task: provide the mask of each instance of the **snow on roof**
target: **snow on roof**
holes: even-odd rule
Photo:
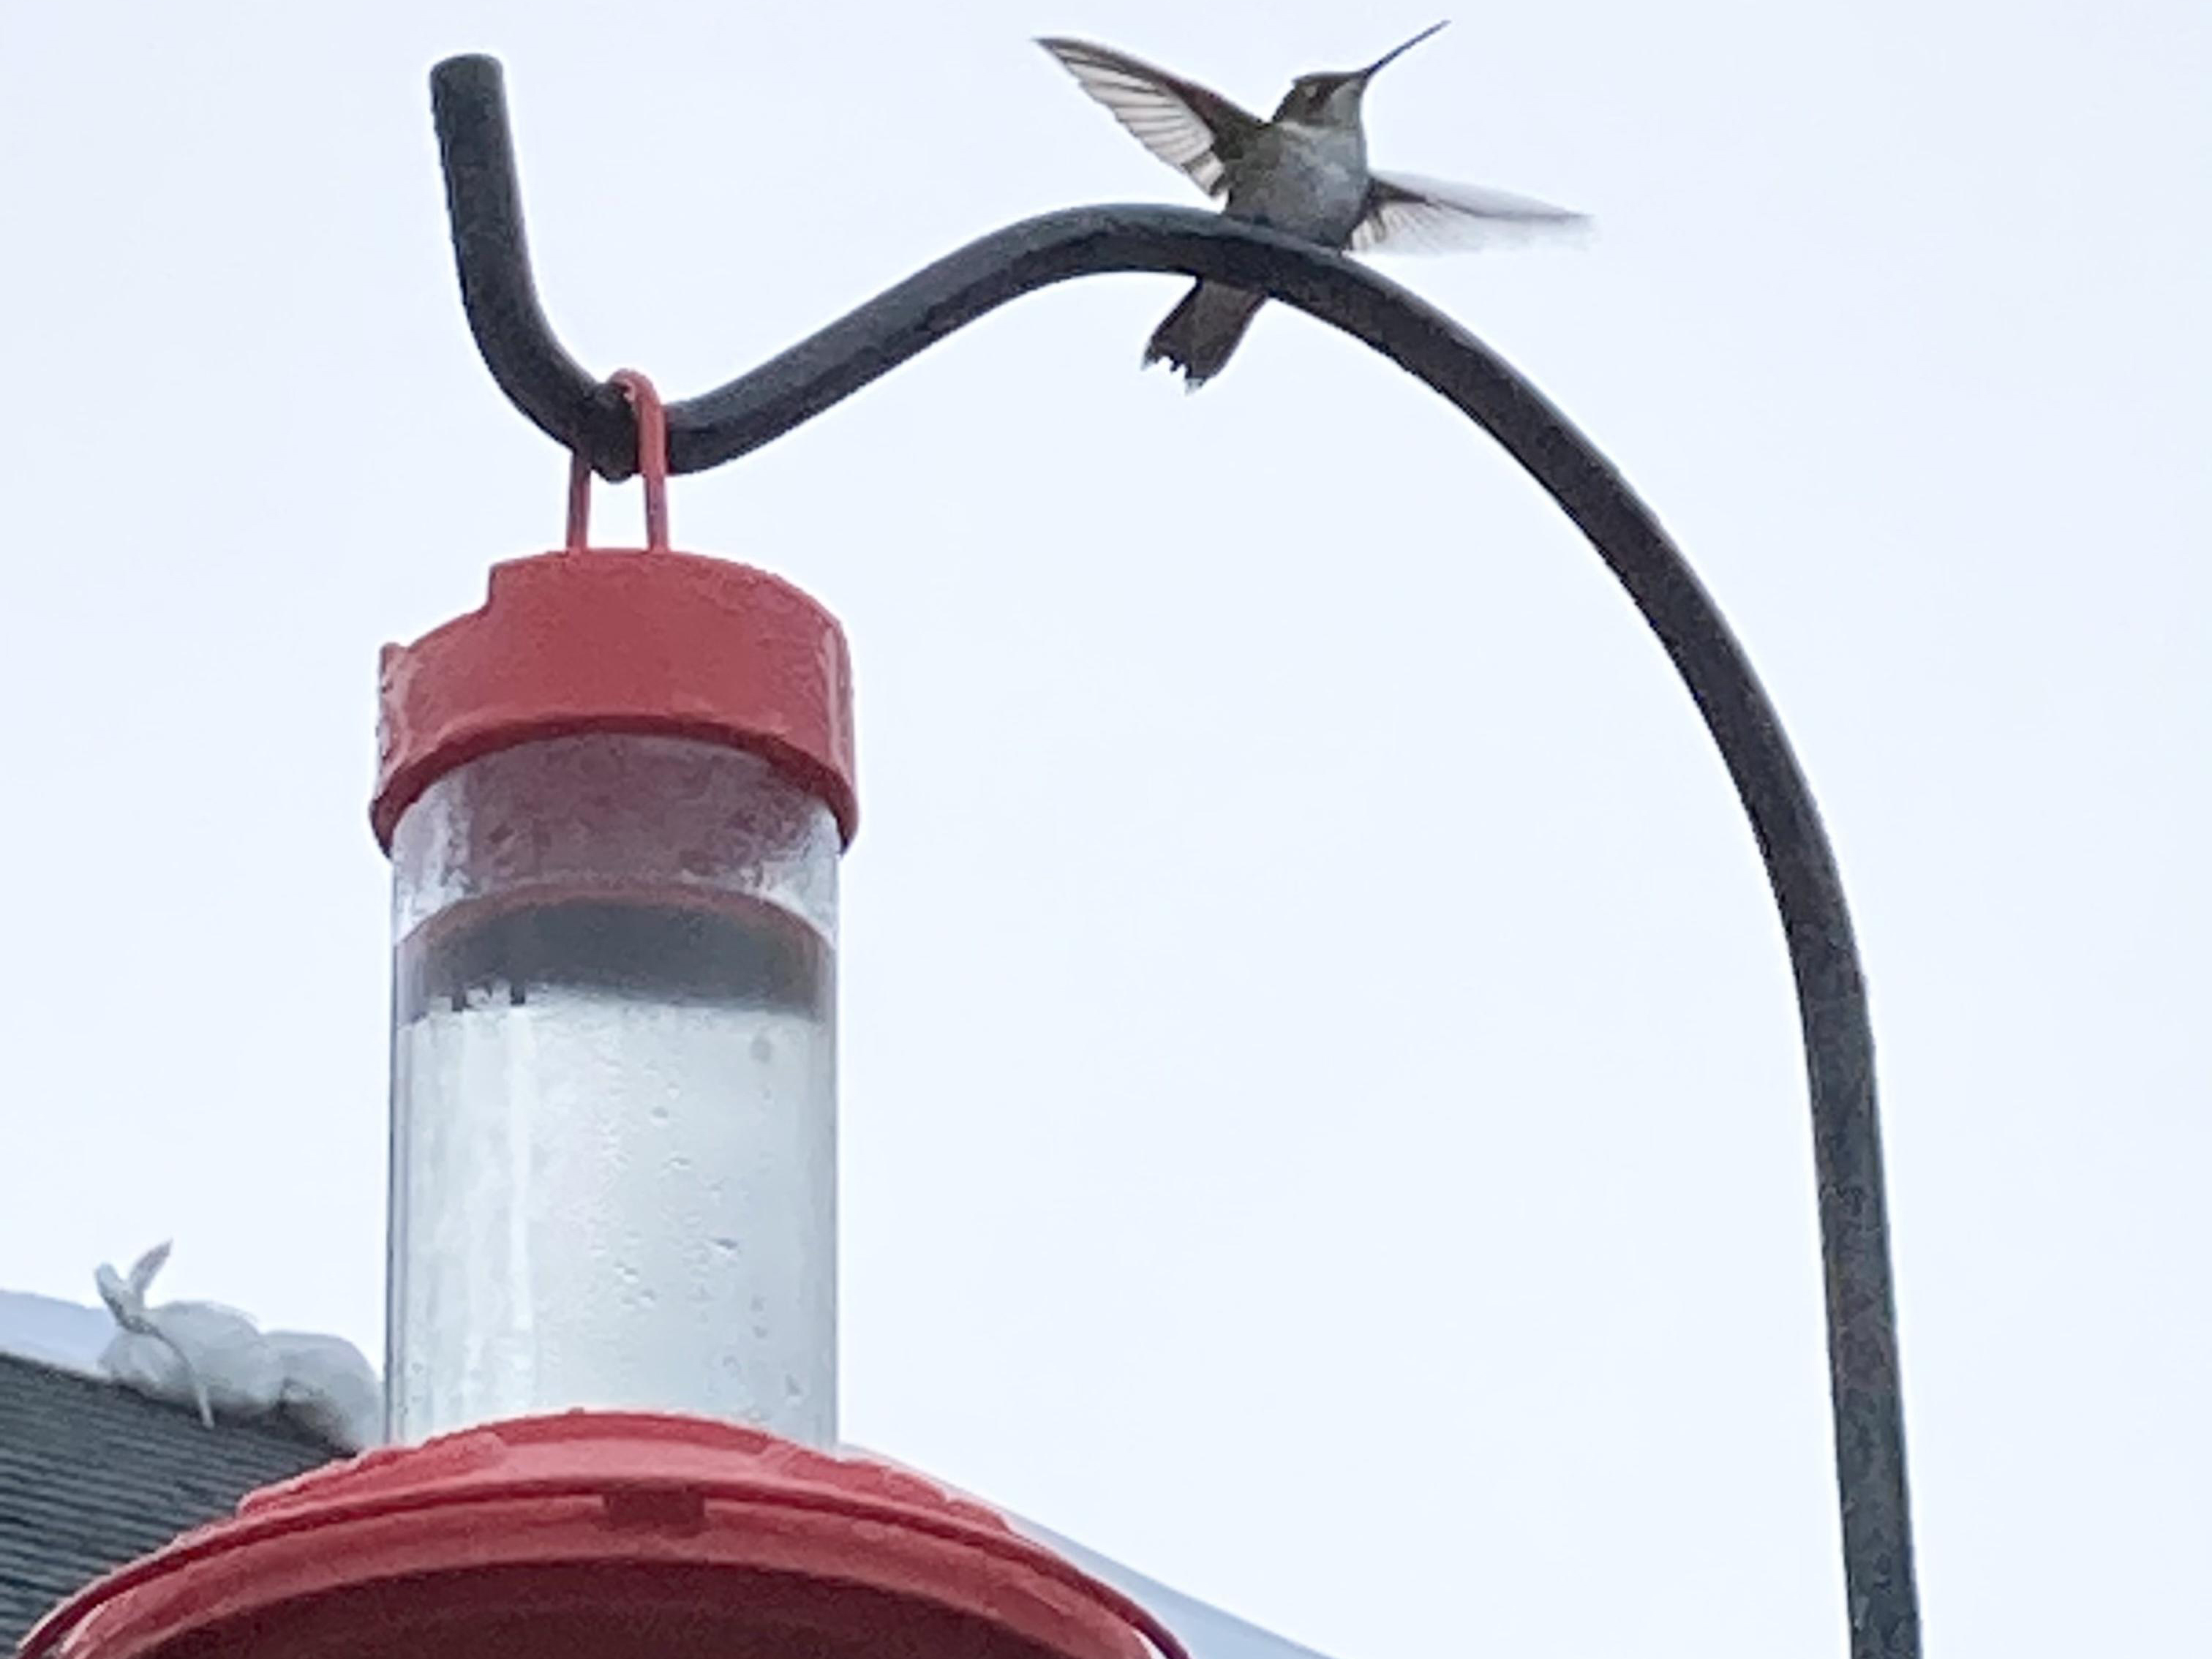
[[[1154,1613],[1182,1640],[1194,1659],[1323,1659],[1315,1650],[1274,1634],[1127,1568],[1036,1523],[1009,1516],[1018,1530],[1065,1555]],[[56,1370],[109,1382],[100,1358],[118,1328],[108,1310],[23,1292],[0,1290],[0,1352]]]
[[[1325,1656],[1146,1577],[1036,1522],[1003,1510],[988,1498],[953,1487],[939,1477],[923,1473],[873,1449],[844,1443],[836,1449],[841,1455],[863,1457],[886,1463],[996,1511],[1018,1532],[1060,1554],[1092,1576],[1119,1590],[1154,1615],[1181,1641],[1192,1659],[1326,1659]]]
[[[1157,1617],[1182,1641],[1193,1659],[1324,1659],[1324,1656],[1142,1575],[1031,1522],[1009,1516],[1016,1529],[1065,1555],[1091,1574],[1123,1592]]]
[[[40,1295],[0,1289],[0,1352],[55,1369],[94,1377],[105,1377],[100,1357],[116,1329],[106,1308],[89,1306]]]
[[[94,1275],[106,1306],[97,1309],[27,1293],[0,1291],[0,1354],[56,1370],[85,1376],[155,1398],[193,1407],[204,1427],[213,1428],[217,1414],[245,1420],[283,1413],[340,1450],[358,1450],[381,1440],[382,1387],[371,1364],[350,1343],[323,1334],[262,1330],[248,1316],[213,1303],[185,1300],[150,1305],[147,1293],[170,1252],[166,1242],[143,1254],[125,1275],[104,1262]]]

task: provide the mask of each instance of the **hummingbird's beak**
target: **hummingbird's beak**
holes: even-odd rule
[[[1358,73],[1358,78],[1364,82],[1412,48],[1434,35],[1448,26],[1448,19],[1430,27],[1390,51]]]

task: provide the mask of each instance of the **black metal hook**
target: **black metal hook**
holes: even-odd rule
[[[667,405],[671,471],[699,471],[759,447],[1009,299],[1072,276],[1111,271],[1173,272],[1222,280],[1291,304],[1364,342],[1442,394],[1498,441],[1560,505],[1622,583],[1674,664],[1720,750],[1753,830],[1781,916],[1800,1006],[1813,1122],[1851,1653],[1855,1659],[1914,1659],[1921,1650],[1907,1491],[1897,1337],[1872,1040],[1864,981],[1838,871],[1812,795],[1773,707],[1723,617],[1649,509],[1583,434],[1509,365],[1443,314],[1376,273],[1316,246],[1194,211],[1129,206],[1056,212],[988,234],[918,273],[765,364],[699,398]],[[612,479],[635,466],[635,423],[619,392],[594,382],[557,343],[538,303],[526,252],[500,69],[495,59],[471,56],[439,64],[432,82],[464,301],[478,346],[497,383],[532,421]]]
[[[452,234],[465,313],[484,361],[498,386],[526,416],[571,452],[583,454],[610,479],[625,478],[635,471],[636,424],[620,391],[590,376],[559,343],[538,299],[525,233],[516,163],[501,64],[489,56],[471,55],[447,59],[431,73],[434,119],[439,139]]]

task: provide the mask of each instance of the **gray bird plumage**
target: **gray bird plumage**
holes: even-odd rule
[[[1584,222],[1580,215],[1504,192],[1374,172],[1368,166],[1361,109],[1364,90],[1378,70],[1445,26],[1438,22],[1359,70],[1310,74],[1296,80],[1271,118],[1261,120],[1212,91],[1109,48],[1061,37],[1039,41],[1145,146],[1224,203],[1224,214],[1338,250],[1408,251],[1488,244],[1511,234],[1571,228]],[[1194,389],[1221,371],[1264,300],[1263,295],[1200,280],[1161,325],[1148,343],[1144,362],[1166,360]]]

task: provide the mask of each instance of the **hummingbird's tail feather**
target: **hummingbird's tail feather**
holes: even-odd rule
[[[1198,283],[1152,336],[1143,361],[1146,366],[1163,359],[1184,374],[1188,389],[1194,390],[1221,371],[1266,298],[1261,295],[1203,281]]]

